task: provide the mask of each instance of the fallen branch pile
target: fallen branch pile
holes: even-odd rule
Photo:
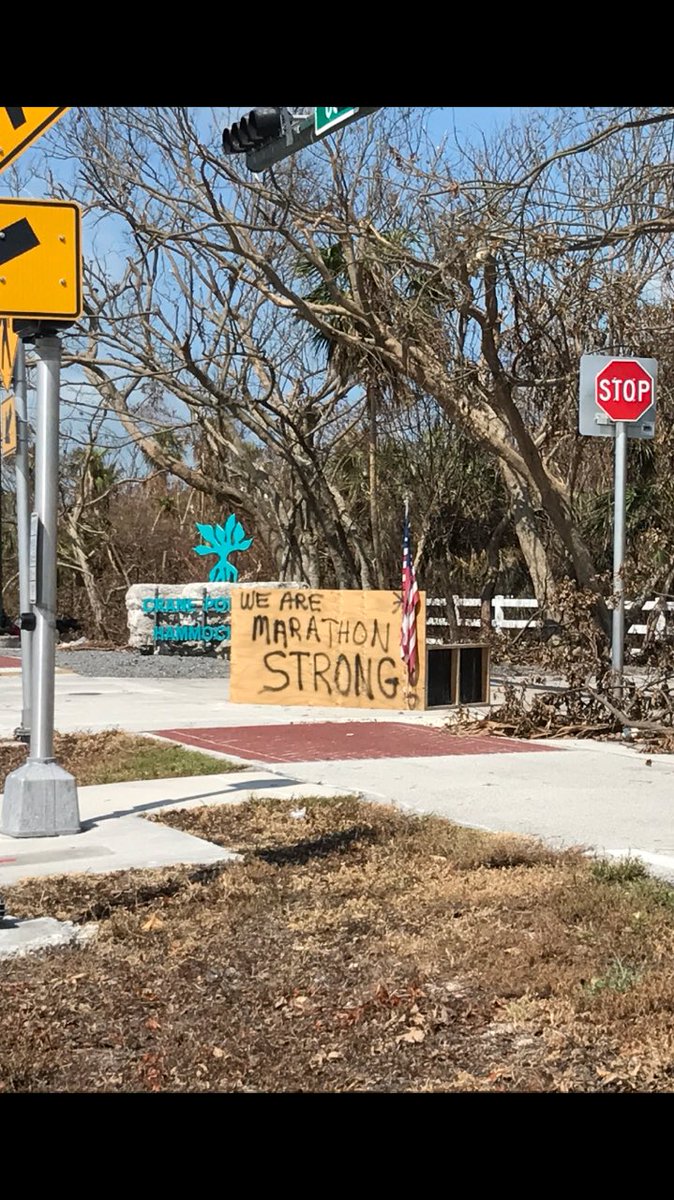
[[[637,741],[652,750],[667,752],[674,750],[674,704],[670,698],[668,679],[660,678],[638,684],[635,680],[626,680],[619,704],[612,698],[610,672],[598,681],[591,679],[556,692],[541,692],[528,699],[526,683],[506,685],[504,702],[487,717],[475,719],[467,713],[460,713],[458,721],[449,727],[455,734],[487,733],[493,736],[524,738],[534,740],[550,738],[592,738],[604,740],[615,739]]]

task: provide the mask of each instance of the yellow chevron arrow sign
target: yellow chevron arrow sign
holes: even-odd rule
[[[19,337],[14,333],[12,320],[7,317],[0,317],[0,377],[6,390],[10,389],[12,380],[14,360]]]
[[[0,314],[11,317],[63,320],[75,320],[82,314],[81,210],[75,202],[19,200],[0,198]]]
[[[50,108],[46,107],[13,107],[0,107],[0,172],[7,166],[46,130],[68,111],[67,107]]]
[[[3,458],[16,453],[17,443],[17,429],[15,399],[12,394],[4,399],[0,405],[0,450]]]

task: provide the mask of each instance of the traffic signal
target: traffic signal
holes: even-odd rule
[[[231,126],[223,131],[222,140],[224,154],[246,154],[246,167],[254,173],[261,172],[319,140],[332,131],[336,124],[343,126],[377,111],[377,107],[365,107],[350,109],[307,109],[269,107],[254,109]]]
[[[278,107],[255,108],[223,132],[223,149],[225,154],[246,153],[272,140],[279,138],[283,132],[282,108]]]

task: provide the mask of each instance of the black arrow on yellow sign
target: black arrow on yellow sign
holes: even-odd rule
[[[17,446],[17,430],[15,398],[9,395],[0,406],[0,454],[4,457],[15,453]]]
[[[65,107],[56,107],[0,106],[0,172],[44,132],[69,110]]]
[[[7,391],[11,384],[14,359],[17,343],[17,338],[13,331],[11,318],[0,318],[0,380]]]
[[[26,123],[26,117],[22,107],[9,107],[5,106],[5,110],[7,114],[13,129],[16,130]]]
[[[0,230],[0,267],[41,244],[27,218],[22,218]]]
[[[0,335],[0,360],[4,364],[5,360],[9,361],[12,356],[9,335],[9,326],[8,319],[4,318],[1,322],[2,329]]]

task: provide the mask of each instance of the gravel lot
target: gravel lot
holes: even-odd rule
[[[57,666],[66,667],[83,676],[129,678],[204,678],[229,676],[229,660],[204,656],[144,655],[128,650],[105,650],[59,649],[56,653]]]

